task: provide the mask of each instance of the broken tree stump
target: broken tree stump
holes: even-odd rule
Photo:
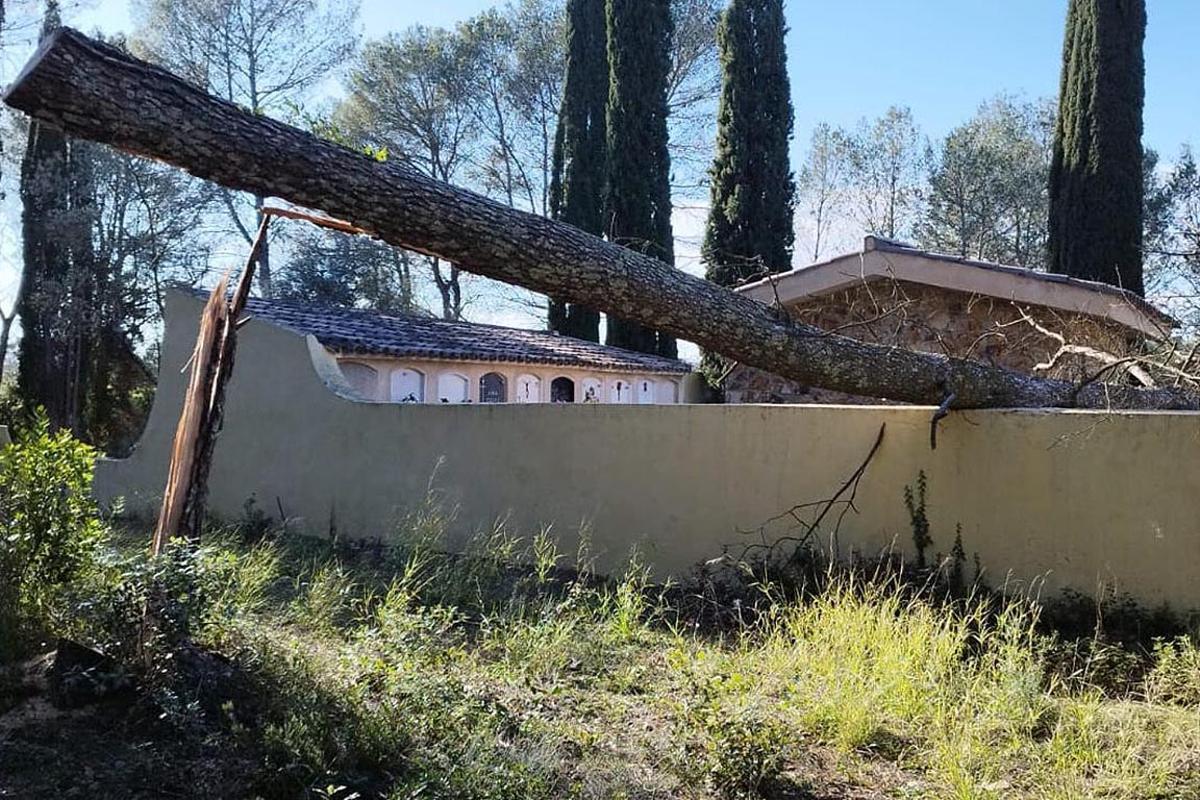
[[[164,497],[151,548],[152,555],[158,555],[168,541],[182,534],[194,538],[200,534],[207,494],[207,482],[216,441],[222,425],[226,385],[231,377],[236,349],[237,328],[252,285],[257,254],[266,238],[271,217],[264,215],[233,296],[227,298],[228,275],[221,279],[211,293],[202,312],[196,346],[190,361],[190,376],[173,445]]]

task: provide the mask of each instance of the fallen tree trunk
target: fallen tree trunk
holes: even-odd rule
[[[786,319],[786,314],[560,223],[512,208],[428,177],[397,163],[376,160],[210,96],[169,73],[64,27],[45,40],[4,98],[9,105],[74,136],[102,142],[128,152],[158,159],[230,188],[283,199],[339,217],[393,245],[444,258],[472,272],[606,312],[665,331],[736,360],[806,384],[861,395],[957,408],[1007,407],[1200,408],[1200,397],[1183,389],[1143,389],[1100,383],[1078,386],[987,366],[978,362],[864,343]]]

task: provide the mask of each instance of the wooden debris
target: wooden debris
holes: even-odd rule
[[[266,238],[271,217],[264,215],[241,276],[231,298],[227,298],[229,275],[223,277],[212,291],[202,313],[196,345],[190,360],[191,373],[174,441],[163,502],[152,542],[151,553],[158,556],[167,542],[179,536],[198,537],[202,528],[208,478],[216,439],[222,425],[225,391],[233,369],[239,319],[245,308],[253,278],[257,252]]]

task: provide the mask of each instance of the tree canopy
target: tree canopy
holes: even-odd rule
[[[1142,136],[1143,132],[1145,0],[1071,0],[1066,24],[1058,114],[1049,178],[1049,264],[1052,271],[1120,286],[1141,294],[1144,289],[1142,262],[1142,222],[1144,191]]]
[[[793,122],[784,38],[786,31],[782,0],[731,0],[717,29],[723,80],[717,123],[717,151],[710,173],[711,205],[703,247],[703,257],[709,279],[728,287],[758,276],[790,269],[794,236],[794,185],[788,154]]]

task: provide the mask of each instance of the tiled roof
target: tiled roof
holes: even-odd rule
[[[309,305],[297,302],[251,298],[247,307],[248,315],[303,335],[313,335],[327,348],[340,355],[373,355],[423,359],[440,359],[562,365],[612,371],[668,373],[686,373],[692,369],[686,362],[626,350],[550,333],[475,323],[446,321],[412,314],[387,313],[339,307]]]

